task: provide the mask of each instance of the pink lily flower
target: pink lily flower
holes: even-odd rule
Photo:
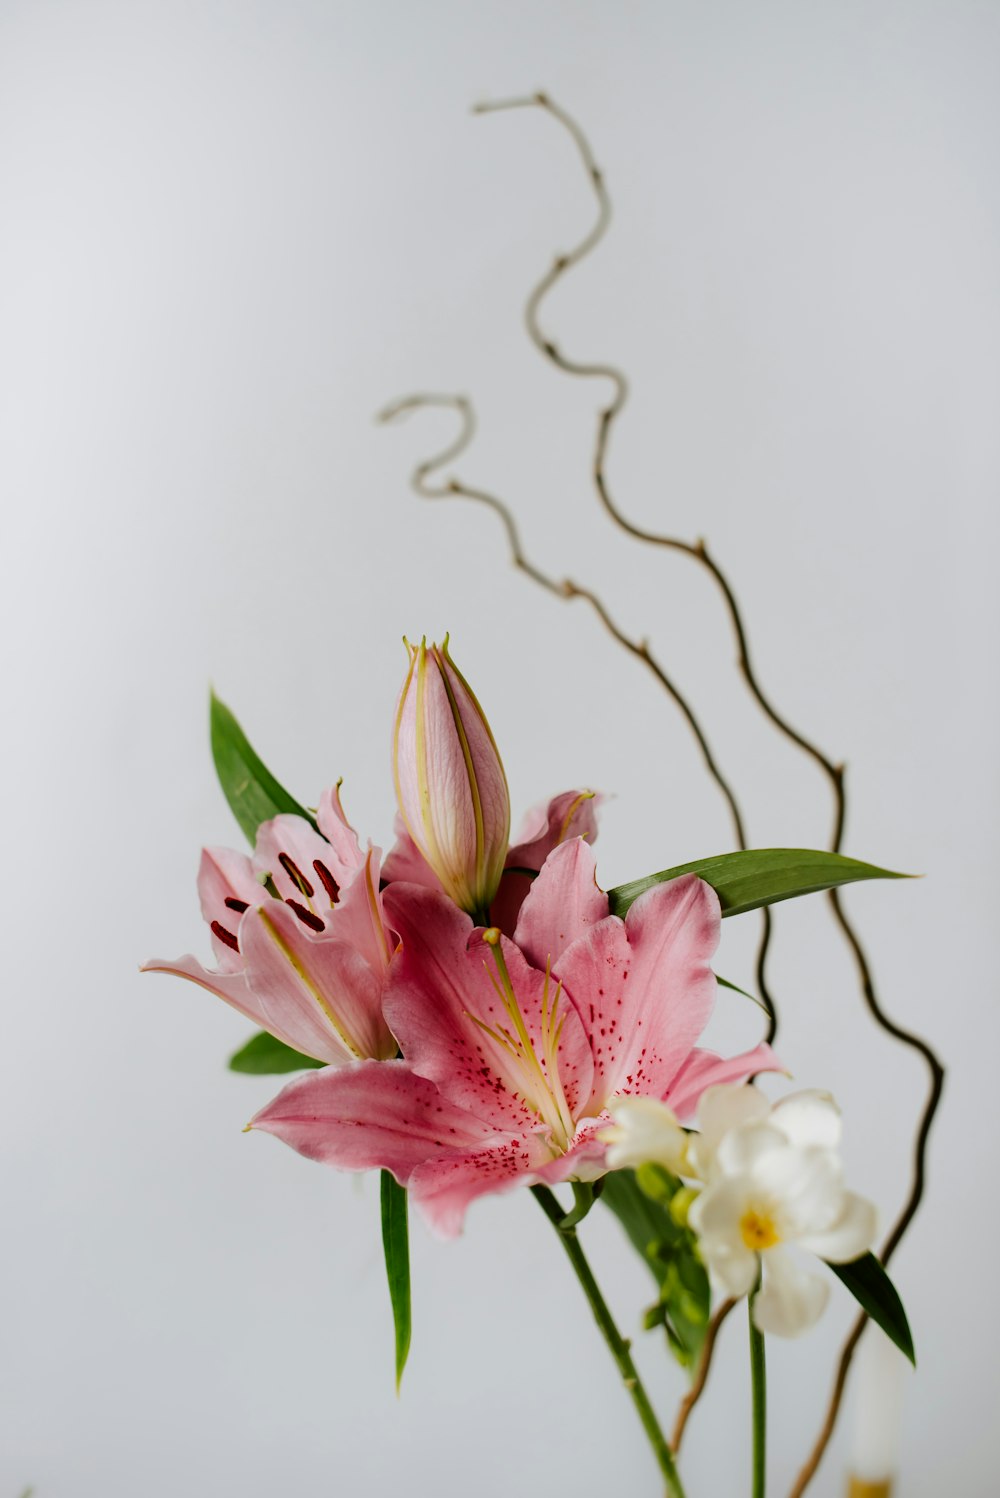
[[[728,1060],[695,1048],[713,1006],[717,986],[709,963],[719,940],[720,911],[715,891],[692,875],[647,890],[622,920],[609,914],[607,896],[596,885],[593,851],[578,837],[551,852],[522,906],[513,940],[474,923],[442,894],[418,886],[392,885],[385,893],[387,911],[402,940],[390,970],[383,1007],[406,1059],[313,1073],[290,1084],[251,1121],[311,1158],[346,1169],[387,1168],[407,1187],[434,1228],[446,1237],[459,1233],[468,1204],[480,1195],[530,1183],[593,1179],[604,1173],[606,1145],[596,1136],[610,1121],[609,1105],[623,1096],[649,1096],[668,1103],[679,1117],[689,1117],[706,1086],[780,1067],[767,1044]]]
[[[382,1013],[382,995],[396,938],[386,922],[379,890],[380,851],[370,846],[364,853],[342,810],[337,787],[324,793],[317,814],[319,833],[302,817],[282,814],[260,826],[253,858],[228,849],[204,848],[197,880],[202,913],[210,927],[218,967],[210,971],[190,954],[172,962],[153,959],[142,970],[173,973],[203,986],[294,1049],[334,1066],[361,1059],[395,1057],[399,1049]]]

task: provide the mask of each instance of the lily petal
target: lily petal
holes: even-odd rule
[[[222,999],[232,1007],[291,1047],[324,1062],[343,1063],[346,1053],[331,1031],[318,1027],[310,1028],[296,1020],[295,1013],[290,1014],[262,999],[248,984],[245,972],[230,974],[207,970],[194,956],[186,955],[172,962],[154,959],[144,964],[141,970],[145,972],[163,972],[188,979]]]
[[[330,1165],[355,1171],[379,1167],[390,1170],[400,1183],[406,1185],[415,1169],[430,1160],[459,1160],[497,1140],[495,1131],[443,1097],[432,1082],[416,1075],[405,1061],[366,1061],[348,1068],[314,1071],[291,1082],[251,1120],[251,1128],[273,1134],[306,1157]]]
[[[695,876],[685,876],[649,890],[632,907],[625,922],[612,915],[592,927],[564,951],[554,970],[565,984],[592,1039],[595,1066],[594,1089],[585,1112],[597,1113],[613,1095],[645,1095],[663,1098],[709,1018],[717,984],[708,963],[718,941],[718,900],[713,891]]]
[[[577,837],[553,850],[544,863],[520,910],[514,935],[514,942],[533,965],[543,970],[549,961],[555,966],[567,947],[608,915],[608,896],[598,888],[596,881],[596,861],[592,849],[581,838]]]
[[[732,1057],[724,1058],[705,1049],[695,1048],[676,1074],[664,1099],[682,1121],[691,1119],[702,1095],[709,1086],[725,1083],[742,1082],[749,1076],[768,1071],[784,1072],[784,1068],[766,1041],[749,1051]]]
[[[247,980],[259,1007],[264,1027],[306,1053],[334,1063],[370,1057],[391,1058],[398,1050],[381,1011],[382,979],[352,946],[331,935],[314,933],[301,923],[289,905],[273,901],[245,913],[240,928],[240,945],[245,957]]]
[[[580,836],[592,844],[598,832],[596,812],[604,798],[600,794],[587,790],[572,790],[558,795],[534,807],[528,812],[506,857],[504,873],[491,907],[491,919],[507,936],[514,932],[521,907],[532,887],[533,877],[543,866],[550,853],[563,842]]]
[[[462,1157],[429,1159],[415,1168],[409,1182],[410,1197],[419,1207],[432,1228],[442,1237],[453,1238],[461,1232],[468,1207],[478,1196],[507,1191],[541,1175],[534,1168],[551,1159],[550,1152],[537,1132],[521,1135],[511,1134],[486,1148],[470,1152]]]
[[[231,943],[218,934],[218,927],[234,938],[243,908],[261,901],[263,890],[248,856],[227,848],[211,847],[202,850],[197,883],[202,915],[211,928],[212,944],[220,970],[224,972],[239,972],[243,967],[242,957]]]
[[[652,1031],[662,1056],[663,1086],[657,1091],[665,1091],[702,1033],[714,1007],[717,984],[709,964],[720,940],[721,914],[718,897],[710,885],[690,874],[650,889],[632,905],[624,922],[632,955],[630,983],[642,996],[631,995],[633,1005],[641,1006],[645,1020],[643,1044],[649,1045]]]
[[[591,843],[596,839],[598,828],[596,813],[604,798],[594,791],[577,789],[561,793],[531,808],[523,820],[515,840],[508,851],[506,862],[507,868],[524,868],[535,871],[540,870],[549,854],[563,842],[580,836]]]
[[[397,942],[395,936],[387,927],[380,890],[380,850],[370,846],[361,866],[349,883],[345,885],[336,906],[327,916],[327,926],[333,936],[354,946],[376,973],[385,973]]]
[[[365,861],[357,833],[347,820],[341,803],[339,782],[322,793],[317,812],[317,821],[320,831],[329,844],[328,860],[331,871],[339,884],[344,885]]]
[[[382,872],[387,883],[400,882],[412,883],[441,892],[443,888],[440,880],[411,837],[401,814],[397,812],[394,820],[395,844],[384,860]]]

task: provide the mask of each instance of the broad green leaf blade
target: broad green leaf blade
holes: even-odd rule
[[[261,1075],[274,1075],[323,1066],[323,1062],[299,1052],[263,1030],[254,1036],[229,1059],[229,1069],[246,1074]]]
[[[210,729],[212,753],[219,780],[228,803],[245,836],[253,845],[259,825],[282,812],[298,815],[315,824],[309,814],[274,777],[255,753],[232,712],[212,693],[210,703]]]
[[[398,1394],[410,1347],[411,1333],[411,1307],[408,1241],[408,1209],[406,1189],[398,1184],[390,1172],[383,1170],[381,1174],[381,1203],[382,1235],[387,1277],[394,1319],[396,1388]]]
[[[723,916],[740,914],[790,898],[822,891],[862,880],[909,877],[827,851],[800,849],[762,849],[724,854],[664,870],[610,890],[608,894],[611,913],[623,917],[635,899],[654,886],[687,873],[696,873],[715,889],[720,899]]]
[[[899,1296],[885,1269],[873,1253],[869,1252],[858,1259],[849,1263],[828,1265],[856,1299],[861,1307],[915,1366],[916,1362],[912,1338],[905,1311]]]

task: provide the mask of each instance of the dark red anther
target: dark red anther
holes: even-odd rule
[[[222,926],[220,922],[216,920],[211,923],[211,930],[223,943],[238,953],[239,949],[238,943],[236,937],[230,932]]]
[[[290,878],[302,894],[310,899],[314,893],[314,888],[298,867],[286,853],[280,853],[279,861]]]
[[[339,898],[340,886],[326,866],[320,860],[313,860],[313,867],[332,904],[336,904]]]
[[[241,914],[249,908],[248,903],[235,897],[226,897],[225,902],[226,907],[233,911]]]
[[[296,901],[290,899],[285,902],[296,914],[303,923],[317,932],[322,932],[325,928],[323,920]]]

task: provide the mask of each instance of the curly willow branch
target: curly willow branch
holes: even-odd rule
[[[696,543],[636,526],[616,505],[606,480],[605,465],[612,425],[626,402],[628,387],[624,375],[612,365],[573,361],[545,334],[539,319],[540,304],[557,281],[598,246],[611,221],[611,200],[588,141],[577,122],[544,93],[476,106],[477,114],[524,107],[540,107],[561,124],[573,140],[597,200],[598,215],[589,233],[570,252],[558,255],[529,295],[524,314],[530,339],[559,370],[576,377],[606,379],[612,386],[611,398],[599,414],[593,460],[593,479],[601,504],[613,523],[636,540],[688,555],[706,569],[722,594],[737,646],[737,663],[749,692],[764,715],[785,738],[816,763],[830,783],[834,804],[831,850],[841,850],[847,812],[844,765],[836,763],[777,711],[759,682],[752,661],[742,614],[729,581],[700,538]],[[911,1189],[901,1213],[882,1249],[882,1262],[888,1262],[916,1214],[924,1194],[928,1138],[943,1090],[944,1070],[927,1041],[889,1020],[878,999],[866,953],[836,891],[828,895],[836,920],[854,958],[865,1002],[874,1021],[893,1038],[921,1054],[929,1070],[929,1090],[916,1132]],[[867,1318],[860,1317],[843,1347],[824,1425],[816,1443],[791,1492],[790,1498],[801,1498],[816,1471],[834,1429],[852,1357]]]
[[[419,409],[442,408],[456,411],[462,424],[458,435],[449,446],[414,469],[411,480],[415,492],[427,499],[461,498],[485,505],[497,515],[506,531],[512,563],[538,585],[562,600],[582,599],[586,601],[610,635],[645,666],[678,706],[699,746],[706,769],[719,788],[727,804],[740,847],[747,847],[743,819],[734,791],[718,765],[705,734],[688,701],[654,655],[646,639],[629,637],[619,626],[597,594],[569,578],[558,579],[544,572],[526,556],[514,518],[508,506],[495,495],[451,477],[438,484],[427,482],[431,474],[451,463],[467,449],[475,433],[474,411],[468,398],[446,394],[415,394],[392,403],[379,413],[377,420],[388,423]]]

